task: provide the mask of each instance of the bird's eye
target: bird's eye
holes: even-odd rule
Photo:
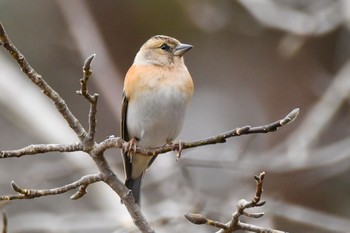
[[[167,44],[165,43],[161,45],[160,48],[165,51],[170,51],[170,46]]]

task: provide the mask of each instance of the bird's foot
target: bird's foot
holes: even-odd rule
[[[131,162],[132,162],[132,159],[135,154],[136,154],[137,146],[137,139],[135,138],[131,138],[133,139],[129,140],[128,145],[127,143],[126,151]]]
[[[184,142],[183,142],[180,140],[179,140],[176,142],[171,141],[167,143],[169,145],[173,147],[175,152],[176,152],[176,159],[177,161],[181,158]]]

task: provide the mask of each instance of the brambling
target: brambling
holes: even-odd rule
[[[184,63],[183,55],[194,46],[180,43],[177,39],[161,35],[156,35],[149,39],[140,49],[136,55],[133,64],[129,69],[125,77],[122,104],[121,129],[121,137],[130,143],[135,143],[144,148],[153,148],[162,146],[173,141],[180,132],[183,124],[185,112],[191,100],[194,91],[194,87],[192,79],[188,70]],[[140,205],[140,190],[142,177],[145,171],[155,160],[156,156],[151,157],[133,153],[131,150],[122,152],[126,177],[125,184],[132,192],[136,202]]]

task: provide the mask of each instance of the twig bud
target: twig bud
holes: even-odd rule
[[[208,221],[206,217],[200,214],[196,214],[190,213],[184,215],[186,219],[190,221],[191,223],[200,225],[202,224],[206,224]]]

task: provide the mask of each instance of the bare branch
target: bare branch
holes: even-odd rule
[[[235,129],[212,137],[191,142],[184,142],[168,144],[162,147],[151,149],[136,147],[135,152],[148,156],[153,156],[171,151],[178,151],[181,147],[181,150],[202,146],[220,143],[225,143],[228,138],[250,134],[265,133],[276,131],[280,127],[286,125],[294,120],[297,116],[299,112],[299,109],[295,109],[286,116],[287,117],[267,125],[254,127],[248,126],[240,127]],[[53,152],[64,152],[83,151],[87,151],[81,143],[76,143],[65,145],[53,144],[45,144],[31,145],[18,150],[0,151],[0,158],[15,157],[19,157],[25,155],[32,155],[40,153]],[[111,136],[93,147],[91,153],[97,155],[101,154],[106,150],[112,148],[119,148],[127,150],[129,144],[120,137]],[[92,121],[91,121],[89,133],[95,132],[96,118],[95,120],[95,112]]]
[[[225,224],[214,220],[209,219],[201,214],[185,214],[185,217],[191,222],[195,224],[206,224],[214,227],[221,228],[217,233],[231,233],[239,230],[243,230],[260,233],[284,233],[281,231],[272,229],[268,229],[257,226],[250,224],[244,223],[238,220],[242,215],[253,218],[258,218],[262,217],[265,213],[247,213],[245,210],[249,208],[262,206],[266,202],[260,202],[261,197],[263,190],[263,183],[265,175],[265,172],[261,172],[259,176],[255,176],[256,184],[256,190],[254,198],[250,202],[243,199],[239,201],[237,205],[237,209],[235,213],[233,213],[232,218],[229,222]]]
[[[190,221],[191,223],[199,225],[206,224],[207,224],[208,220],[206,217],[200,214],[189,213],[184,215],[186,219]]]
[[[228,138],[245,135],[250,134],[267,133],[276,131],[280,127],[284,126],[290,123],[295,120],[299,113],[299,109],[297,108],[290,112],[287,116],[282,119],[272,123],[262,126],[253,127],[249,126],[244,126],[209,138],[195,141],[191,142],[181,142],[182,149],[185,149],[208,145],[220,143],[225,143]],[[179,145],[175,143],[176,144],[167,145],[166,146],[153,149],[144,149],[137,147],[136,150],[137,153],[149,156],[152,156],[171,151],[175,151],[179,149]]]
[[[84,141],[87,133],[76,117],[73,114],[68,107],[65,102],[56,91],[51,88],[43,79],[42,76],[37,73],[30,65],[25,58],[10,40],[4,28],[0,21],[0,43],[12,56],[16,61],[29,80],[31,80],[35,85],[39,87],[44,94],[54,103],[57,109],[64,118],[72,130],[74,131],[81,141]]]
[[[24,155],[33,155],[42,153],[55,152],[70,152],[83,151],[83,147],[81,143],[77,142],[78,143],[68,144],[38,144],[30,145],[21,149],[16,150],[0,151],[0,159],[3,158],[16,157],[20,157]]]
[[[205,224],[215,227],[224,229],[228,229],[228,226],[220,222],[206,218],[206,217],[200,214],[195,214],[191,213],[189,214],[184,214],[185,218],[194,224],[200,225]]]
[[[89,130],[87,133],[78,120],[69,109],[65,102],[56,91],[51,88],[42,78],[29,64],[24,57],[11,42],[3,27],[0,22],[0,44],[11,54],[27,77],[53,102],[60,113],[79,138],[80,142],[67,145],[52,144],[42,145],[31,145],[18,150],[6,151],[0,151],[0,158],[15,157],[50,152],[62,152],[83,151],[89,154],[94,161],[99,170],[99,174],[85,176],[74,182],[57,188],[36,190],[38,189],[27,189],[19,187],[15,182],[11,183],[13,190],[18,193],[13,195],[0,196],[0,200],[31,199],[43,196],[54,195],[64,193],[79,188],[71,197],[71,199],[79,199],[85,195],[88,185],[97,182],[102,181],[109,185],[121,198],[129,212],[136,226],[143,232],[155,232],[152,228],[143,215],[135,201],[131,192],[117,176],[113,172],[110,168],[103,154],[105,150],[115,147],[126,150],[129,143],[118,137],[113,136],[98,144],[95,141],[97,104],[98,94],[90,94],[87,87],[88,81],[92,73],[90,69],[95,54],[86,59],[83,68],[83,78],[80,80],[81,88],[77,93],[81,95],[90,103],[89,120]],[[174,143],[157,148],[152,149],[148,149],[137,147],[135,152],[148,156],[153,156],[171,151],[178,151],[178,156],[180,156],[182,150],[211,144],[224,143],[229,138],[247,134],[266,133],[275,131],[280,127],[292,122],[298,115],[300,109],[295,109],[282,119],[267,125],[255,127],[247,126],[241,127],[213,137],[197,141],[184,143],[185,142]],[[264,173],[261,173],[260,176],[256,177],[257,183],[256,193],[254,199],[249,202],[242,199],[238,204],[237,210],[233,215],[232,220],[226,224],[208,219],[201,223],[221,228],[226,233],[239,229],[253,229],[254,232],[263,232],[258,230],[262,228],[240,222],[239,217],[243,215],[256,218],[264,215],[261,213],[247,213],[244,209],[260,206],[265,202],[260,202]],[[267,229],[262,229],[266,232],[280,232]]]
[[[114,174],[102,153],[100,154],[93,153],[94,155],[92,157],[101,174],[105,177],[104,182],[110,186],[118,195],[121,199],[128,211],[135,224],[141,232],[146,233],[151,233],[155,232],[150,224],[142,213],[139,206],[136,203],[131,191],[127,188],[121,180]]]
[[[83,77],[80,81],[81,89],[76,93],[80,95],[81,95],[90,103],[89,120],[89,129],[87,137],[85,141],[85,146],[89,148],[93,147],[95,137],[96,127],[97,122],[96,117],[97,109],[98,93],[90,94],[87,87],[88,81],[92,73],[91,68],[90,70],[91,64],[95,56],[95,54],[94,54],[89,57],[88,57],[84,63],[83,68]]]
[[[97,94],[91,95],[88,91],[87,84],[90,77],[92,73],[91,68],[90,70],[91,64],[95,56],[95,54],[93,54],[86,59],[83,66],[83,77],[84,78],[80,79],[81,90],[77,91],[76,93],[83,96],[92,104],[97,102],[96,96],[95,95]]]
[[[14,191],[18,193],[19,194],[0,196],[0,200],[5,200],[26,199],[31,199],[40,197],[45,196],[54,195],[64,193],[77,188],[81,186],[86,186],[86,187],[91,184],[101,181],[104,179],[103,175],[99,174],[95,174],[91,175],[87,175],[74,182],[57,188],[49,189],[43,189],[39,190],[35,189],[29,189],[21,188],[13,181],[11,182],[11,186]]]
[[[253,218],[260,218],[264,216],[264,213],[249,213],[244,211],[242,214],[242,215]]]
[[[215,144],[220,143],[225,143],[228,138],[250,134],[267,133],[276,131],[280,127],[284,126],[290,123],[296,119],[299,113],[299,109],[297,108],[288,113],[284,118],[269,124],[255,127],[247,126],[240,127],[232,130],[212,137],[191,142],[184,142],[168,144],[162,147],[155,148],[149,149],[136,146],[135,152],[147,156],[154,156],[172,151],[178,151],[181,147],[181,150],[186,149],[202,146]],[[121,148],[128,151],[128,143],[122,139],[118,137],[111,136],[99,144],[95,148],[95,153],[101,153],[110,148]]]
[[[265,228],[254,225],[241,222],[240,223],[240,229],[246,231],[254,232],[259,233],[287,233],[287,232],[276,230],[268,228]],[[216,233],[226,233],[225,231],[221,231],[221,230]],[[233,231],[229,231],[227,232],[231,232]]]
[[[143,232],[154,232],[154,231],[141,212],[139,207],[135,202],[131,193],[111,170],[102,153],[95,153],[100,151],[93,149],[96,147],[94,138],[96,127],[96,104],[98,96],[97,94],[90,96],[87,89],[87,82],[91,74],[90,65],[94,56],[89,57],[86,61],[83,68],[84,74],[81,84],[82,94],[90,102],[89,125],[89,133],[87,133],[78,120],[72,113],[64,101],[42,78],[29,64],[22,55],[10,41],[3,27],[0,22],[0,43],[14,58],[28,78],[42,90],[44,94],[50,98],[55,104],[57,109],[77,135],[82,143],[78,145],[79,148],[74,147],[74,151],[79,150],[87,152],[92,157],[100,171],[100,175],[96,176],[93,182],[103,181],[109,185],[122,199],[125,205],[134,221],[135,225]],[[0,196],[0,200],[28,199],[67,192],[69,190],[80,187],[79,191],[70,198],[77,199],[85,193],[85,186],[89,184],[83,182],[90,176],[86,176],[75,182],[58,188],[41,190],[27,189],[22,189],[13,182],[12,187],[20,194],[4,196]],[[37,153],[43,152],[60,151],[69,151],[69,149],[54,145],[55,146],[43,147],[34,145],[20,150],[0,152],[3,157],[10,157],[21,156],[27,154],[33,154],[32,146]],[[99,150],[102,152],[108,148],[103,150]]]
[[[114,120],[119,118],[121,114],[120,108],[116,107],[116,103],[121,102],[121,93],[123,85],[123,79],[124,75],[113,60],[111,53],[112,52],[105,40],[104,35],[100,32],[101,28],[97,23],[87,1],[72,1],[68,4],[60,0],[56,0],[55,3],[58,7],[71,36],[71,43],[75,45],[76,50],[82,59],[86,59],[86,53],[91,50],[91,45],[93,45],[94,50],[98,52],[99,59],[95,61],[97,65],[95,68],[96,73],[101,74],[96,80],[92,80],[99,93],[103,93],[105,102],[113,115]],[[117,91],[105,91],[111,88],[112,87]],[[79,19],[85,19],[82,21]]]

